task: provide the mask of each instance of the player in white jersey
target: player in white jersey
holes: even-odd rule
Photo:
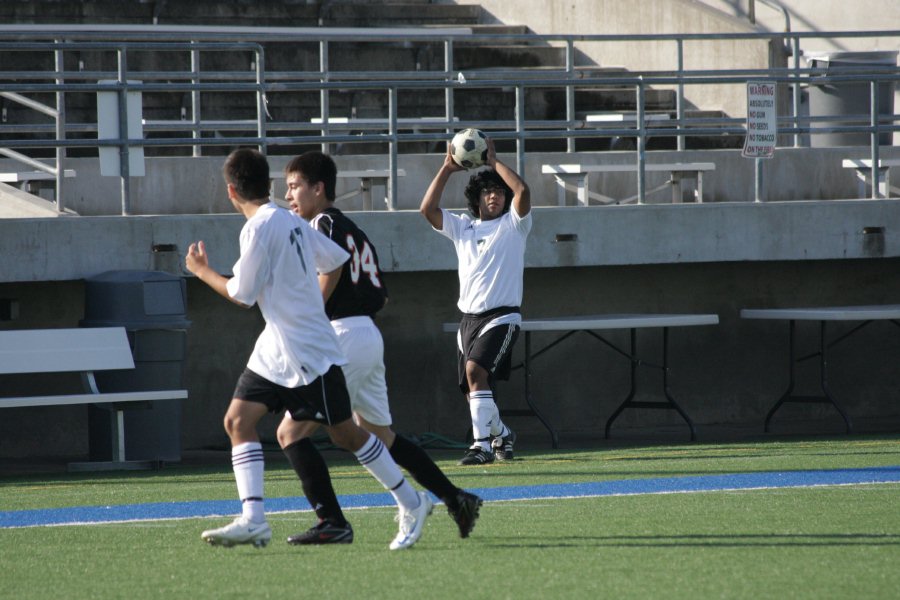
[[[487,168],[471,176],[465,191],[468,207],[473,217],[451,213],[439,205],[449,176],[464,169],[453,161],[448,147],[443,163],[424,196],[420,210],[434,229],[452,241],[457,252],[460,293],[457,307],[463,313],[457,338],[459,384],[469,403],[474,442],[459,463],[465,465],[476,465],[512,459],[515,434],[502,422],[494,397],[494,381],[509,378],[511,350],[518,336],[521,320],[520,308],[523,290],[524,255],[527,237],[532,227],[530,189],[516,172],[497,159],[493,141],[488,138]]]
[[[264,547],[271,539],[271,529],[265,519],[263,489],[264,457],[255,425],[269,412],[287,411],[293,420],[322,423],[334,444],[354,453],[359,461],[396,499],[400,508],[401,531],[390,545],[391,549],[407,548],[417,541],[433,504],[427,495],[413,490],[379,439],[353,423],[348,392],[340,365],[346,363],[324,309],[318,273],[326,274],[324,284],[334,286],[349,255],[296,215],[268,200],[271,183],[266,157],[253,149],[239,149],[228,155],[223,168],[229,198],[236,210],[248,218],[240,233],[240,254],[230,279],[211,269],[204,242],[191,243],[185,260],[187,269],[223,297],[247,309],[257,303],[266,325],[237,384],[223,423],[232,445],[232,463],[243,513],[227,526],[202,532],[201,539],[215,545],[251,544]]]
[[[334,205],[337,171],[335,161],[323,152],[311,151],[291,159],[285,168],[286,198],[294,212],[310,221],[311,225],[350,253],[351,257],[336,286],[326,298],[325,311],[335,331],[348,364],[343,366],[355,419],[363,428],[378,436],[389,450],[396,463],[407,470],[417,481],[445,503],[463,538],[468,537],[478,517],[482,499],[454,486],[422,448],[393,431],[385,378],[383,338],[373,319],[386,303],[388,294],[384,275],[381,270],[376,249],[364,231]],[[309,438],[318,426],[314,423],[293,421],[287,417],[279,428],[279,443],[300,477],[305,492],[319,519],[317,525],[307,531],[290,537],[289,542],[297,544],[318,544],[339,542],[349,527],[342,514],[329,480],[322,478],[311,481],[307,473],[308,465],[322,463],[318,471],[327,473],[324,461]]]

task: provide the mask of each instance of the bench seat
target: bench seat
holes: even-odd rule
[[[590,197],[595,197],[603,204],[623,204],[637,200],[637,196],[619,200],[590,192],[590,175],[597,173],[637,173],[638,167],[637,163],[627,163],[623,164],[595,164],[591,165],[573,164],[542,164],[542,173],[552,175],[557,182],[558,202],[560,206],[566,205],[566,189],[575,189],[577,204],[588,207]],[[703,203],[703,172],[715,171],[715,162],[691,162],[689,163],[644,163],[644,172],[670,172],[670,179],[662,185],[646,192],[648,194],[658,191],[668,186],[672,186],[672,203],[682,203],[682,181],[693,179],[696,183],[696,202]]]
[[[125,327],[101,327],[95,328],[23,330],[0,331],[0,374],[17,375],[56,373],[80,373],[84,388],[69,393],[0,397],[0,409],[94,404],[111,405],[115,414],[111,424],[112,460],[69,464],[70,471],[150,468],[154,465],[149,461],[126,461],[125,444],[124,412],[125,406],[137,408],[137,403],[188,399],[188,390],[179,389],[103,392],[98,388],[95,373],[136,368]]]

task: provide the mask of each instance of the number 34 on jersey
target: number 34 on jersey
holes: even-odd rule
[[[361,275],[365,274],[374,286],[379,288],[383,287],[380,280],[378,266],[376,262],[374,253],[368,241],[364,241],[361,249],[357,248],[357,244],[352,235],[348,234],[346,238],[346,248],[350,252],[351,256],[349,263],[351,280],[355,285],[359,280]]]

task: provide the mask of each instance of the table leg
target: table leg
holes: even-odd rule
[[[877,189],[876,196],[880,198],[886,198],[890,196],[890,192],[888,182],[889,181],[888,174],[888,168],[882,167],[877,170],[877,175],[876,175],[872,185],[878,185]]]
[[[789,320],[789,384],[786,390],[767,414],[764,423],[764,431],[769,433],[769,425],[774,413],[786,402],[799,403],[822,403],[831,404],[841,416],[845,424],[846,433],[852,433],[852,424],[849,416],[843,408],[831,394],[828,386],[827,375],[827,321],[820,321],[819,342],[819,353],[820,385],[823,396],[801,396],[793,394],[795,382],[795,366],[797,362],[795,344],[795,320]]]
[[[637,362],[635,357],[636,347],[636,331],[633,327],[630,331],[630,390],[626,397],[608,419],[605,426],[605,438],[609,439],[611,425],[626,408],[632,406],[632,401],[636,392],[636,376]]]
[[[668,328],[663,328],[663,388],[665,396],[673,408],[678,412],[688,425],[690,432],[690,437],[691,441],[695,441],[696,437],[696,433],[694,425],[692,421],[684,410],[680,406],[671,395],[668,384]]]
[[[856,168],[857,181],[857,185],[858,191],[857,197],[861,199],[866,198],[866,191],[867,181],[869,178],[868,173],[868,169],[862,168]]]
[[[572,182],[574,179],[574,187],[576,194],[576,205],[585,206],[589,206],[589,174],[585,173],[558,173],[554,174],[557,184],[557,198],[558,206],[567,206],[567,190],[572,188]]]
[[[540,421],[550,434],[552,446],[555,449],[559,447],[559,441],[558,434],[534,404],[531,391],[531,377],[532,373],[531,362],[533,356],[532,354],[531,331],[525,331],[525,357],[523,362],[524,372],[525,399],[528,409],[517,410],[513,409],[500,410],[501,417],[510,416],[534,416]]]
[[[372,192],[372,180],[366,177],[360,178],[360,191],[363,201],[363,210],[369,211],[373,211]]]
[[[683,178],[681,172],[672,172],[670,181],[672,186],[672,204],[681,204],[683,201]]]
[[[559,174],[554,175],[557,183],[557,194],[558,206],[566,206],[566,182],[564,177]]]
[[[590,173],[584,173],[583,176],[578,178],[577,201],[578,206],[589,206]]]
[[[826,335],[826,321],[820,321],[820,375],[821,387],[825,398],[831,403],[841,416],[845,424],[847,434],[852,433],[852,425],[849,416],[831,394],[827,382],[827,361],[826,352],[827,348]]]
[[[790,319],[789,324],[789,384],[785,391],[768,412],[764,421],[764,432],[768,433],[771,419],[774,414],[780,407],[783,404],[791,398],[795,383],[795,321]]]
[[[630,338],[631,344],[630,379],[631,387],[627,396],[606,422],[605,436],[608,440],[611,426],[615,419],[627,408],[663,409],[676,410],[689,426],[691,442],[696,439],[696,431],[693,423],[687,414],[670,394],[668,386],[668,327],[664,327],[662,344],[663,360],[662,368],[663,374],[663,391],[666,401],[634,401],[637,384],[636,368],[642,364],[652,366],[639,360],[636,353],[636,329],[632,328]]]

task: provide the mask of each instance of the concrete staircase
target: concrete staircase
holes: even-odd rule
[[[317,27],[468,27],[479,33],[527,33],[527,27],[487,24],[479,5],[433,4],[429,0],[381,1],[366,0],[309,2],[302,0],[33,0],[0,3],[0,22],[17,23],[167,24],[171,25]],[[329,46],[329,66],[332,72],[375,70],[404,71],[443,70],[443,47],[439,44],[417,43],[376,44],[332,42]],[[564,49],[545,45],[457,43],[454,48],[454,72],[485,72],[503,67],[564,68]],[[514,116],[514,91],[507,87],[496,90],[459,90],[454,94],[455,114],[461,120],[511,120]],[[266,67],[269,72],[318,71],[318,45],[313,43],[273,43],[266,46]],[[329,110],[332,117],[384,117],[387,113],[386,94],[375,91],[349,91],[331,93]],[[576,113],[623,112],[635,110],[634,91],[612,85],[599,89],[575,92]],[[271,93],[268,108],[274,122],[308,122],[319,114],[318,94]],[[250,95],[203,93],[204,119],[246,119],[255,116],[255,99]],[[398,99],[398,114],[402,117],[432,117],[444,114],[442,91],[403,92]],[[526,98],[526,119],[565,119],[564,92],[530,88]],[[149,120],[178,120],[185,117],[186,94],[148,93],[144,94],[144,117]],[[128,64],[146,71],[189,70],[189,57],[183,53],[132,53]],[[113,53],[84,52],[68,54],[66,69],[115,73],[116,65]],[[96,101],[93,94],[69,94],[68,119],[70,123],[90,123],[96,120]],[[204,54],[203,69],[250,69],[251,53]],[[675,111],[675,94],[670,90],[647,90],[647,110]],[[27,122],[26,109],[4,103],[8,123]],[[563,140],[536,141],[535,151],[565,149]],[[602,149],[609,139],[594,143],[578,141],[586,149]],[[352,152],[383,151],[378,145],[367,149],[354,143]],[[597,69],[598,74],[623,75],[624,69]],[[428,145],[411,145],[403,151],[432,151]],[[18,56],[18,69],[37,68]],[[294,152],[297,148],[283,148],[283,152]]]

